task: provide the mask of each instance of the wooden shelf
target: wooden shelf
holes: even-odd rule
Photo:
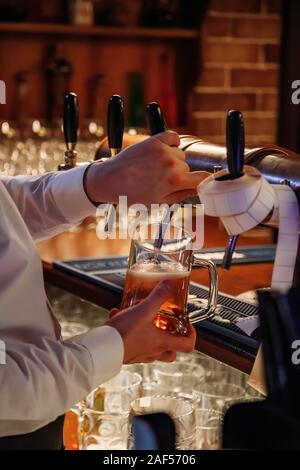
[[[36,34],[51,35],[73,36],[90,37],[135,38],[145,39],[149,38],[161,40],[162,39],[177,39],[188,40],[197,39],[199,36],[199,30],[183,29],[177,29],[171,28],[167,29],[155,28],[138,28],[116,27],[101,27],[95,26],[73,25],[42,23],[25,23],[0,23],[0,34],[6,33],[34,35]]]

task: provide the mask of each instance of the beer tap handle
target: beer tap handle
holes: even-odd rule
[[[64,101],[63,130],[64,134],[64,138],[66,146],[65,157],[65,163],[58,166],[58,170],[67,170],[76,166],[77,154],[76,149],[78,129],[79,118],[79,114],[78,99],[76,94],[72,92],[65,94]]]
[[[245,142],[244,141],[244,124],[243,117],[241,112],[232,110],[227,115],[226,137],[227,155],[227,161],[229,174],[224,178],[233,180],[243,176]],[[225,252],[222,265],[224,269],[230,270],[232,259],[236,246],[238,238],[238,235],[232,235],[229,239]]]
[[[124,109],[122,97],[118,95],[114,95],[109,98],[108,111],[108,121],[107,123],[109,148],[111,149],[111,155],[114,156],[118,154],[122,149],[124,129]]]
[[[147,117],[150,133],[152,136],[166,131],[167,127],[165,119],[162,111],[160,105],[156,102],[150,102],[146,107],[146,111]]]
[[[64,136],[67,150],[75,149],[77,142],[78,126],[79,120],[79,116],[78,99],[75,93],[72,92],[65,95],[64,100],[64,111],[63,124]]]

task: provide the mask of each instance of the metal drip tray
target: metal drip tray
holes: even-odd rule
[[[260,340],[259,329],[255,329],[251,335],[252,336],[247,335],[236,323],[242,319],[258,317],[258,307],[255,305],[241,300],[227,294],[219,293],[218,298],[218,306],[214,317],[209,320],[198,322],[195,326],[200,329],[205,329],[227,339],[234,343],[237,347],[241,347],[254,354],[256,353]],[[195,296],[199,299],[208,299],[208,288],[199,284],[191,282],[190,285],[190,295]],[[198,307],[189,298],[188,307],[189,312],[195,311]]]

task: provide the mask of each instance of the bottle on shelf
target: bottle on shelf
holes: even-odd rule
[[[26,20],[30,22],[49,23],[63,23],[65,18],[64,19],[64,14],[65,4],[66,0],[61,0],[41,1],[37,2],[36,0],[26,0],[25,2],[28,13]]]
[[[15,114],[16,124],[21,138],[25,138],[26,128],[26,122],[28,118],[29,106],[29,92],[28,75],[28,71],[22,70],[16,73],[14,78],[15,84]]]
[[[160,76],[161,78],[160,83],[159,102],[164,110],[164,114],[170,128],[175,128],[178,122],[177,107],[177,98],[175,86],[175,79],[174,74],[175,68],[174,59],[169,52],[165,52],[159,55],[159,62]]]
[[[55,122],[60,121],[63,111],[64,96],[70,90],[70,82],[73,72],[73,67],[72,65],[65,56],[63,45],[58,43],[50,46],[47,52],[46,65],[45,63],[46,85],[46,106],[47,118],[51,125],[55,125]]]
[[[143,2],[142,25],[149,27],[156,27],[160,28],[173,27],[177,26],[179,17],[179,0],[144,0]]]
[[[90,77],[87,83],[88,109],[89,107],[88,117],[81,134],[83,138],[86,138],[90,140],[94,140],[98,142],[106,133],[106,105],[108,97],[108,92],[107,88],[108,84],[108,76],[102,73],[100,73]]]
[[[24,2],[18,1],[5,0],[0,2],[0,21],[3,22],[20,22],[25,21],[28,17],[28,9],[27,5],[25,6],[21,4]]]
[[[142,0],[132,0],[125,2],[122,0],[95,0],[95,23],[99,25],[113,26],[128,27],[136,27],[139,25],[142,11]]]
[[[144,126],[144,78],[142,73],[138,72],[132,72],[128,74],[128,94],[129,98],[128,111],[128,127],[131,128],[136,129],[140,128]]]
[[[69,3],[69,20],[71,24],[78,25],[85,25],[90,26],[94,24],[94,4],[93,0],[71,0]]]

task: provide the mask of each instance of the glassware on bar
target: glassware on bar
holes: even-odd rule
[[[246,400],[249,401],[257,401],[264,400],[266,397],[259,392],[250,385],[247,383],[245,386],[245,391],[248,399]]]
[[[246,383],[248,376],[237,370],[200,352],[195,351],[191,353],[178,353],[176,360],[172,363],[166,363],[158,361],[148,364],[132,364],[123,366],[120,374],[107,383],[99,387],[86,398],[66,413],[64,428],[64,442],[67,449],[74,450],[83,448],[94,449],[110,446],[114,449],[118,448],[128,448],[127,440],[129,434],[126,430],[125,417],[129,422],[129,411],[132,401],[137,397],[151,398],[159,396],[168,400],[162,404],[160,411],[168,412],[169,401],[173,398],[185,399],[189,402],[192,394],[196,413],[195,418],[197,431],[194,430],[194,436],[185,435],[178,445],[182,449],[219,448],[217,421],[214,417],[218,418],[223,416],[229,406],[235,403],[240,402],[263,400],[263,396],[259,394]],[[47,294],[50,299],[56,315],[62,321],[63,333],[65,338],[99,325],[99,321],[103,324],[107,317],[107,312],[92,304],[84,301],[55,287],[47,285]],[[200,410],[207,407],[214,418],[205,424],[206,414]],[[114,429],[114,433],[119,440],[111,440],[109,429]],[[102,427],[101,435],[95,431],[96,422]],[[118,429],[124,429],[118,435]],[[208,393],[211,386],[213,390]],[[196,377],[196,383],[192,385]]]
[[[195,409],[196,417],[196,450],[216,450],[221,448],[221,440],[222,418],[222,413],[216,410],[212,409]]]
[[[217,370],[208,370],[205,374],[199,381],[206,383],[220,383],[231,384],[236,385],[241,387],[245,387],[246,381],[247,376],[239,371],[233,368],[224,365]]]
[[[109,381],[101,385],[87,396],[85,399],[85,406],[96,411],[115,413],[130,410],[131,402],[135,399],[141,396],[142,390],[141,388],[142,378],[139,374],[124,370],[122,370],[119,374]]]
[[[197,382],[205,377],[205,372],[201,365],[194,364],[190,364],[186,362],[176,362],[170,363],[156,362],[153,368],[153,378],[156,383],[157,388],[160,389],[168,390],[170,395],[192,395],[192,391]]]
[[[104,383],[92,392],[81,402],[67,412],[64,427],[64,443],[66,448],[70,450],[84,449],[86,450],[99,449],[126,449],[128,438],[128,420],[131,402],[142,395],[142,387],[141,389],[142,378],[139,374],[131,372],[127,370],[121,370],[121,372],[112,379]]]
[[[156,361],[152,363],[139,363],[124,365],[122,366],[122,370],[127,370],[133,373],[135,373],[139,374],[142,378],[142,382],[144,386],[144,384],[152,382],[153,378],[153,368],[154,368],[157,361]]]
[[[64,421],[63,434],[63,442],[66,450],[79,450],[81,445],[81,437],[80,432],[82,420],[83,412],[82,403],[79,403],[72,408],[66,412]]]
[[[205,381],[233,383],[245,388],[248,377],[246,374],[235,368],[228,366],[228,365],[197,351],[188,354],[184,353],[177,353],[176,361],[189,362],[189,363],[198,364],[202,366],[205,372]]]
[[[206,383],[200,381],[195,387],[193,391],[193,395],[196,408],[201,409],[201,408],[218,410],[223,413],[229,403],[232,404],[236,401],[241,401],[241,399],[246,399],[246,394],[245,389],[237,385],[225,383],[211,382]]]
[[[155,413],[162,412],[170,415],[174,422],[176,430],[176,448],[184,450],[195,449],[195,438],[196,422],[194,405],[192,401],[184,398],[179,398],[155,395],[153,396],[144,396],[133,401],[131,407],[131,416]]]
[[[114,413],[97,411],[92,409],[87,408],[83,411],[82,442],[80,448],[83,450],[125,450],[128,448],[129,432],[129,412],[125,411],[119,411]]]

